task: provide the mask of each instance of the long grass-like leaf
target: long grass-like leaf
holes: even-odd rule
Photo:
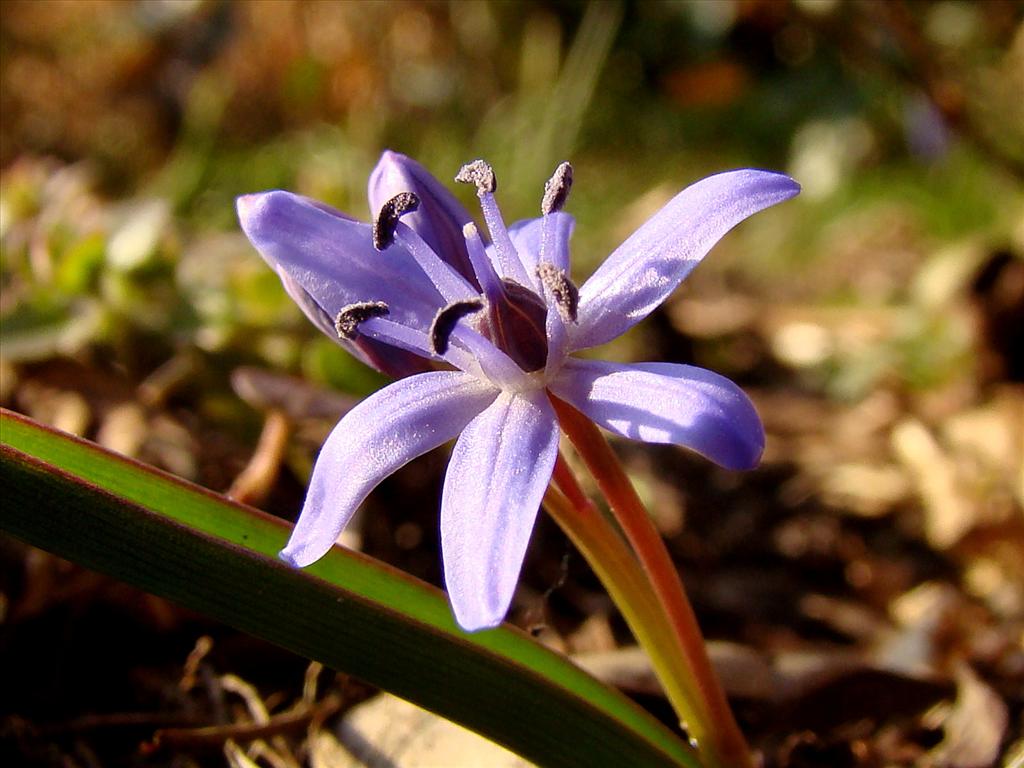
[[[470,635],[455,627],[443,593],[366,556],[337,548],[310,570],[294,571],[274,559],[288,534],[288,526],[277,519],[79,439],[48,429],[22,416],[0,409],[0,480],[5,495],[0,507],[0,528],[22,540],[196,610],[385,689],[466,726],[545,766],[613,765],[622,766],[699,765],[687,745],[618,692],[601,683],[510,626]]]

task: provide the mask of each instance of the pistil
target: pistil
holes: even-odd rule
[[[466,242],[468,254],[476,277],[482,288],[484,295],[490,303],[494,303],[500,301],[504,295],[501,278],[495,271],[493,265],[487,255],[486,250],[478,230],[474,223],[470,222],[463,226],[463,235]]]

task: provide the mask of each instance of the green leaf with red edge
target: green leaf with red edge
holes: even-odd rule
[[[456,627],[443,593],[378,561],[337,547],[313,567],[296,572],[275,559],[290,530],[282,521],[85,441],[45,427],[13,412],[0,409],[0,476],[5,498],[0,507],[0,529],[23,541],[176,602],[389,691],[481,733],[540,765],[700,766],[690,746],[617,691],[601,683],[515,628],[507,626],[470,635]]]

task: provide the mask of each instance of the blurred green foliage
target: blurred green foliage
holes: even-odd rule
[[[894,375],[910,387],[932,385],[963,372],[971,336],[939,306],[923,306],[912,297],[913,276],[941,249],[966,242],[1021,252],[1024,49],[1020,5],[1010,2],[865,3],[824,0],[721,2],[398,2],[392,3],[216,2],[8,2],[1,18],[0,52],[3,56],[0,231],[4,359],[17,362],[105,349],[116,358],[145,341],[140,373],[181,349],[194,348],[290,370],[361,393],[379,383],[306,324],[236,229],[233,197],[264,188],[287,187],[365,217],[365,180],[380,151],[389,146],[417,157],[443,179],[472,157],[487,156],[501,177],[501,203],[511,220],[535,215],[543,181],[558,160],[573,159],[577,181],[569,207],[579,220],[574,243],[578,279],[679,187],[717,169],[748,165],[787,170],[805,185],[801,199],[746,224],[698,272],[692,292],[739,289],[766,301],[822,307],[889,307],[903,319],[862,349],[833,344],[825,356],[801,363],[812,384],[851,397]]]

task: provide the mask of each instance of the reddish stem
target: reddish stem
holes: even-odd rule
[[[733,716],[724,692],[711,664],[699,626],[676,569],[659,534],[620,463],[598,427],[585,416],[567,403],[551,396],[561,427],[594,477],[643,567],[676,635],[698,687],[699,707],[706,715],[705,722],[711,726],[706,734],[697,734],[692,730],[700,724],[688,724],[702,751],[708,751],[716,764],[737,768],[752,768],[753,763],[748,745]]]

